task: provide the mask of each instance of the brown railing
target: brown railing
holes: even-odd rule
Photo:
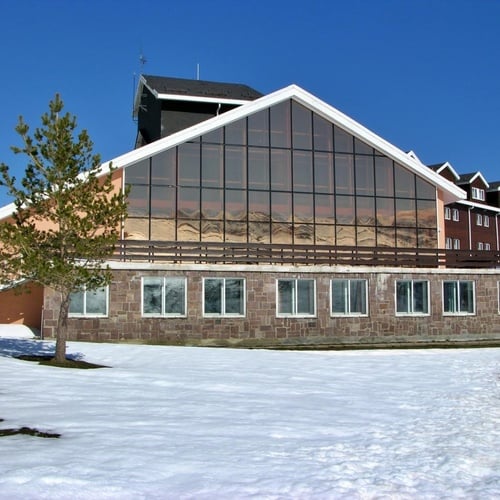
[[[500,251],[478,251],[408,248],[364,247],[345,246],[261,244],[257,243],[187,242],[121,240],[115,248],[114,259],[126,261],[215,264],[279,264],[324,265],[350,265],[416,267],[484,268],[493,268],[500,267]]]

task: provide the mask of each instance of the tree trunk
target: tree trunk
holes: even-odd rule
[[[67,292],[61,292],[61,302],[59,312],[58,320],[56,330],[56,347],[55,358],[54,358],[57,363],[64,363],[66,360],[66,351],[67,329],[67,324],[68,314],[70,302],[70,294]]]

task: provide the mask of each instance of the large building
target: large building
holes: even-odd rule
[[[260,345],[307,344],[389,344],[428,342],[476,342],[500,340],[499,288],[498,193],[479,173],[459,176],[448,162],[427,167],[412,152],[406,153],[295,84],[264,96],[244,85],[141,76],[134,104],[138,127],[136,149],[114,159],[117,186],[130,186],[128,218],[123,222],[123,237],[112,260],[113,282],[104,290],[75,293],[70,310],[69,338],[87,340],[142,340],[155,342]],[[58,295],[47,289],[39,294],[40,326],[45,338],[54,335]],[[14,321],[20,321],[30,308],[18,297]],[[12,300],[12,291],[0,292],[0,301]],[[10,215],[8,206],[0,211],[0,218]]]

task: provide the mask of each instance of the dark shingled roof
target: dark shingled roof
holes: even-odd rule
[[[433,169],[431,170],[436,171],[440,169],[446,162],[441,162],[436,164],[428,165],[428,168]]]
[[[240,100],[254,100],[264,95],[259,92],[246,85],[231,83],[225,83],[167,77],[163,77],[148,75],[142,75],[148,86],[160,94],[169,94],[202,97],[217,99],[218,98]]]
[[[457,184],[462,184],[469,183],[474,176],[477,175],[477,172],[474,172],[470,173],[460,174],[460,178],[458,182],[457,180]]]
[[[487,190],[488,192],[500,190],[500,181],[489,182],[489,187]]]

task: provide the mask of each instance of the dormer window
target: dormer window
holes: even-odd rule
[[[486,190],[473,187],[472,188],[472,199],[483,201],[485,200],[485,191]]]

